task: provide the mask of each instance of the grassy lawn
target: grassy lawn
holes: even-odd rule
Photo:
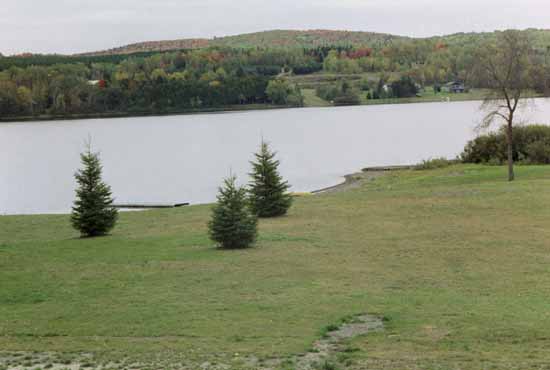
[[[404,98],[372,99],[367,99],[366,93],[360,92],[359,96],[361,101],[361,105],[401,104],[412,103],[443,102],[449,101],[453,102],[460,101],[473,101],[482,100],[486,97],[487,90],[479,89],[472,89],[470,92],[457,94],[451,93],[440,93],[434,94],[432,88],[427,88],[420,96],[408,98]],[[334,106],[331,103],[317,96],[315,89],[307,88],[309,89],[302,89],[302,93],[304,97],[304,107],[319,107]]]
[[[183,209],[123,213],[113,236],[82,241],[69,226],[67,216],[0,216],[0,349],[6,351],[91,352],[99,362],[128,357],[140,361],[194,362],[215,361],[246,369],[246,355],[282,358],[307,351],[325,327],[348,315],[369,313],[386,317],[385,330],[348,340],[351,350],[333,358],[339,369],[512,369],[549,368],[550,324],[550,166],[517,167],[518,182],[506,183],[505,168],[459,165],[432,171],[404,171],[390,174],[349,192],[298,198],[288,217],[260,222],[261,237],[256,248],[240,251],[218,251],[207,238],[206,227],[210,206],[195,206]]]
[[[302,89],[302,94],[304,98],[304,106],[307,107],[324,107],[331,106],[333,105],[329,102],[317,96],[316,91],[313,89]]]
[[[424,91],[420,92],[420,96],[408,98],[397,98],[369,100],[367,99],[365,94],[360,95],[363,104],[368,105],[390,104],[409,103],[440,102],[450,101],[453,102],[460,101],[483,100],[489,91],[485,89],[472,89],[468,92],[464,93],[456,93],[440,92],[435,94],[432,87],[427,87]]]
[[[338,74],[319,72],[310,75],[290,76],[289,80],[301,87],[304,98],[304,106],[309,107],[319,107],[332,106],[333,104],[317,96],[316,90],[319,86],[326,85],[334,86],[343,81],[347,82],[352,86],[359,90],[359,84],[361,80],[366,79],[371,80],[373,84],[378,81],[379,76],[375,73],[349,74]],[[368,99],[365,91],[359,91],[359,95],[362,105],[400,104],[413,103],[470,101],[484,100],[489,92],[489,90],[476,88],[472,89],[465,93],[459,93],[439,92],[435,95],[433,86],[426,86],[419,94],[419,96],[408,98]],[[532,91],[526,94],[526,97],[541,97],[541,95]],[[395,79],[400,77],[399,73],[392,73],[390,78]]]

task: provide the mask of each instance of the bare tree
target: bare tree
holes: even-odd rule
[[[499,34],[496,41],[489,42],[479,51],[478,59],[479,77],[490,90],[485,99],[482,108],[486,113],[480,127],[487,128],[495,122],[502,120],[506,125],[505,129],[507,141],[508,181],[514,181],[513,134],[514,119],[520,104],[520,100],[525,97],[526,93],[533,85],[533,80],[531,70],[533,62],[534,49],[526,34],[520,31],[508,30]]]

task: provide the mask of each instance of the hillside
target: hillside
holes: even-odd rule
[[[303,31],[283,30],[269,31],[217,38],[211,44],[218,46],[241,47],[263,47],[267,46],[272,47],[314,47],[328,45],[350,45],[373,46],[379,46],[390,43],[395,40],[400,39],[406,39],[404,37],[387,34],[371,32],[344,31],[328,30],[307,30]]]
[[[161,114],[234,109],[266,108],[272,106],[304,106],[359,104],[402,102],[393,99],[412,98],[416,101],[430,101],[455,98],[441,95],[438,87],[457,80],[463,81],[471,94],[460,95],[461,100],[484,98],[479,93],[487,84],[473,73],[475,51],[483,48],[486,42],[500,39],[499,32],[483,33],[464,33],[426,38],[409,38],[378,33],[316,30],[312,31],[289,31],[279,30],[218,38],[145,42],[85,55],[24,55],[0,58],[0,116],[4,119],[39,117],[71,117],[142,114]],[[537,94],[550,96],[550,31],[530,29],[521,32],[522,36],[527,36],[534,50],[533,87]],[[383,86],[396,82],[403,77],[416,83],[406,95],[384,90]],[[344,86],[352,89],[350,94],[344,93]],[[282,94],[273,89],[277,84]],[[90,81],[100,81],[91,86]]]
[[[228,47],[241,47],[245,48],[264,47],[280,48],[285,47],[314,47],[326,45],[341,45],[382,46],[397,40],[402,40],[408,38],[388,34],[369,32],[322,30],[308,30],[304,31],[286,30],[275,30],[208,39],[188,39],[141,42],[107,50],[80,54],[84,56],[90,56],[120,54],[131,54],[141,52],[157,52],[170,50],[203,48],[211,46]]]
[[[222,37],[185,39],[141,42],[106,50],[79,54],[81,56],[123,55],[128,54],[158,52],[185,49],[195,49],[215,46],[220,47],[245,48],[267,47],[272,48],[309,48],[321,46],[339,46],[343,45],[364,46],[378,48],[389,45],[397,41],[427,40],[431,41],[440,40],[446,44],[462,46],[475,44],[485,39],[493,37],[499,32],[467,33],[459,33],[442,36],[434,36],[426,38],[414,38],[374,32],[330,30],[273,30],[267,31]],[[544,49],[550,48],[550,30],[536,29],[527,29],[526,31],[533,41],[536,47]]]
[[[91,56],[114,55],[119,55],[149,52],[159,52],[183,49],[194,49],[208,47],[211,40],[205,39],[181,39],[179,40],[151,41],[131,44],[116,48],[101,51],[78,54],[81,56]]]

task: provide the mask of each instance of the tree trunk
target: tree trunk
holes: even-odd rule
[[[507,146],[508,168],[508,180],[510,181],[514,181],[515,177],[514,171],[513,150],[513,130],[512,128],[513,116],[510,116],[507,126],[507,131],[506,129],[507,137]]]

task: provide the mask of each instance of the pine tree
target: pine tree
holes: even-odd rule
[[[92,237],[105,235],[114,228],[118,216],[118,212],[113,206],[113,201],[110,187],[101,180],[102,168],[98,153],[92,153],[89,143],[86,152],[81,154],[81,160],[83,168],[76,172],[75,177],[78,184],[76,191],[76,199],[72,208],[71,221],[74,228],[80,231],[81,235],[85,237]]]
[[[250,184],[250,199],[252,210],[260,217],[275,217],[285,215],[292,204],[292,198],[288,191],[290,187],[286,181],[284,181],[278,172],[279,161],[275,159],[276,153],[270,151],[267,143],[262,141],[259,153],[255,153],[256,162],[251,162],[253,169],[251,174],[252,180]]]
[[[257,217],[250,211],[246,195],[246,189],[236,186],[236,177],[232,176],[224,180],[224,185],[219,189],[219,193],[217,197],[218,203],[213,207],[212,218],[208,226],[211,239],[219,244],[221,248],[229,249],[246,248],[250,246],[255,242],[257,235]]]

